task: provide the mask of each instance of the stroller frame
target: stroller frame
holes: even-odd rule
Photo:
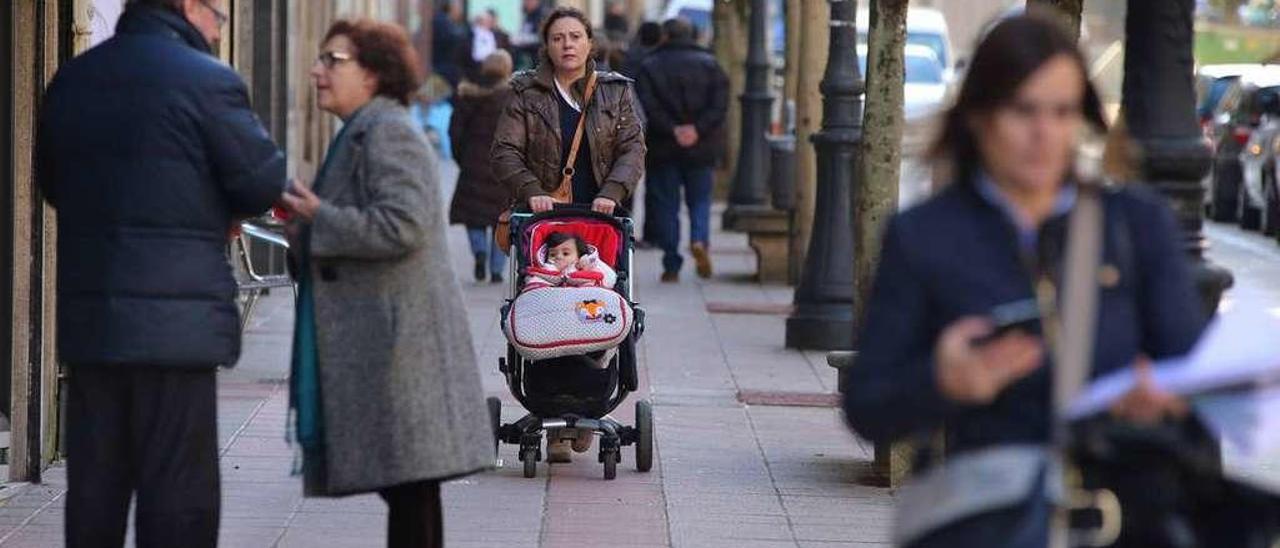
[[[524,477],[535,478],[537,464],[543,457],[541,448],[544,432],[560,432],[570,428],[600,436],[598,461],[604,465],[604,479],[609,480],[616,478],[616,468],[621,459],[621,447],[634,445],[636,449],[636,469],[646,473],[653,464],[653,419],[651,403],[645,399],[636,402],[636,425],[626,426],[609,415],[638,387],[637,358],[636,345],[644,330],[644,312],[633,299],[633,281],[632,268],[634,253],[632,234],[633,223],[630,218],[597,213],[576,205],[558,205],[552,211],[543,213],[516,212],[512,215],[509,272],[510,291],[501,310],[502,318],[506,317],[515,298],[520,294],[523,280],[521,265],[532,264],[531,227],[542,221],[556,219],[588,219],[609,224],[622,235],[614,267],[618,276],[614,289],[633,307],[635,319],[631,330],[608,365],[609,389],[603,417],[593,418],[570,414],[543,416],[530,412],[512,424],[501,423],[501,400],[490,396],[488,403],[495,436],[495,456],[499,445],[505,443],[520,446],[520,460],[524,463]],[[499,358],[499,367],[513,396],[526,409],[531,409],[530,398],[525,386],[526,374],[531,361],[519,355],[515,347],[508,342],[506,358]]]

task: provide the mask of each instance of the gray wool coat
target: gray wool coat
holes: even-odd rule
[[[312,496],[337,496],[372,491],[398,484],[427,479],[445,479],[473,473],[494,465],[493,439],[460,285],[447,260],[446,226],[435,153],[411,121],[407,110],[389,98],[377,97],[350,120],[344,145],[335,151],[323,179],[314,184],[322,203],[312,222],[310,242],[325,449],[319,475],[308,473],[306,493]]]

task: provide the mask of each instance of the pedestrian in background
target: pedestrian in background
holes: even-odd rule
[[[480,74],[481,64],[493,53],[499,50],[508,50],[512,47],[509,36],[498,28],[492,10],[488,10],[477,15],[473,19],[473,23],[468,30],[469,36],[469,47],[463,48],[464,79],[475,81],[481,78]]]
[[[444,538],[439,482],[478,472],[493,465],[493,438],[467,324],[461,289],[449,262],[436,155],[405,109],[419,82],[417,57],[401,27],[369,20],[339,21],[329,29],[312,72],[319,107],[344,121],[311,187],[295,183],[282,198],[294,217],[288,229],[298,289],[291,382],[294,436],[302,448],[305,495],[328,497],[377,492],[388,504],[388,545],[394,547],[441,546]]]
[[[645,58],[657,47],[661,44],[663,38],[661,24],[653,21],[646,21],[639,26],[635,39],[623,53],[621,61],[617,65],[618,72],[634,80],[638,77],[639,71]],[[652,201],[653,195],[648,189],[647,184],[642,181],[641,185],[645,187],[644,194],[644,208],[645,214],[642,224],[641,237],[637,244],[638,248],[647,249],[657,247],[657,224],[651,213],[654,209]],[[643,124],[647,125],[642,104],[639,114]],[[627,209],[634,211],[631,207]]]
[[[511,203],[511,189],[494,178],[491,150],[500,117],[511,96],[509,81],[513,68],[513,59],[505,50],[498,50],[484,59],[475,82],[465,81],[459,87],[458,96],[449,129],[454,158],[461,168],[450,209],[450,223],[465,225],[475,262],[474,275],[476,282],[484,281],[487,272],[491,283],[502,283],[506,257],[505,252],[495,244],[492,231],[499,216]]]
[[[625,44],[629,38],[630,30],[630,24],[626,4],[621,0],[608,0],[604,20],[605,37],[612,43],[617,44]]]
[[[462,10],[461,4],[455,0],[445,0],[440,6],[432,21],[432,45],[431,56],[433,70],[448,82],[451,90],[455,89],[464,76],[464,62],[470,55],[472,44],[469,39],[469,33]]]
[[[889,219],[863,329],[857,362],[842,387],[847,420],[860,435],[880,445],[945,426],[948,471],[961,457],[979,458],[993,450],[1051,446],[1054,420],[1052,385],[1054,365],[1047,355],[1043,322],[1055,320],[1057,312],[1042,305],[1060,294],[1068,220],[1085,192],[1096,192],[1103,212],[1101,256],[1093,354],[1086,359],[1094,377],[1143,362],[1186,354],[1199,337],[1205,321],[1175,220],[1164,199],[1139,184],[1101,190],[1078,178],[1072,167],[1082,132],[1107,130],[1102,109],[1075,41],[1053,20],[1022,16],[1001,21],[978,46],[954,107],[946,115],[934,155],[948,166],[953,181],[931,199]],[[981,491],[966,492],[942,509],[950,513],[927,530],[912,531],[908,546],[1047,546],[1053,509],[1051,477],[1043,460],[1023,469],[997,460]],[[1180,399],[1142,381],[1113,411],[1114,418],[1140,430],[1164,424],[1207,438]],[[1130,501],[1174,488],[1145,479],[1143,470],[1133,470],[1137,491],[1118,490],[1125,512],[1120,546],[1172,546],[1161,541],[1165,523],[1158,519],[1132,519]],[[1019,329],[997,334],[992,320],[999,306],[1030,302],[1042,315]]]
[[[649,149],[646,192],[646,223],[656,222],[655,235],[664,252],[662,282],[677,282],[683,261],[679,251],[681,192],[688,209],[690,222],[690,248],[699,277],[708,278],[713,274],[709,253],[710,217],[714,168],[723,156],[725,144],[725,124],[728,102],[728,79],[712,53],[694,43],[694,26],[685,19],[673,19],[662,24],[666,41],[644,60],[638,73],[637,86],[648,126],[646,134]]]
[[[68,478],[65,531],[67,547],[123,545],[131,499],[136,491],[136,533],[139,546],[217,546],[220,508],[215,368],[235,365],[240,353],[240,325],[234,297],[236,284],[225,255],[227,234],[238,218],[261,215],[275,202],[285,183],[285,160],[250,107],[247,89],[237,73],[210,54],[227,20],[223,0],[136,0],[127,6],[113,38],[62,65],[47,91],[39,120],[36,177],[49,203],[58,210],[58,356],[69,368],[66,431]]]
[[[522,21],[519,29],[513,39],[516,57],[516,68],[523,70],[538,64],[539,50],[542,46],[541,31],[549,11],[545,4],[544,0],[522,0]]]
[[[623,61],[618,68],[619,72],[632,79],[638,79],[643,62],[652,51],[660,45],[663,39],[661,24],[653,21],[647,21],[641,24],[637,32],[636,38],[626,51]]]

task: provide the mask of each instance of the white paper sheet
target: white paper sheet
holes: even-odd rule
[[[1280,320],[1264,311],[1240,306],[1230,313],[1217,317],[1188,356],[1160,361],[1153,365],[1153,380],[1158,387],[1175,394],[1190,397],[1248,384],[1266,384],[1280,382]],[[1078,419],[1103,411],[1135,385],[1134,368],[1125,368],[1095,380],[1080,394],[1069,408],[1067,419]]]

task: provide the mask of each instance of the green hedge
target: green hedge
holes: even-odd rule
[[[1195,56],[1198,63],[1203,64],[1238,63],[1257,63],[1280,56],[1280,31],[1252,29],[1233,29],[1226,27],[1218,27],[1213,29],[1198,30],[1195,37]]]

